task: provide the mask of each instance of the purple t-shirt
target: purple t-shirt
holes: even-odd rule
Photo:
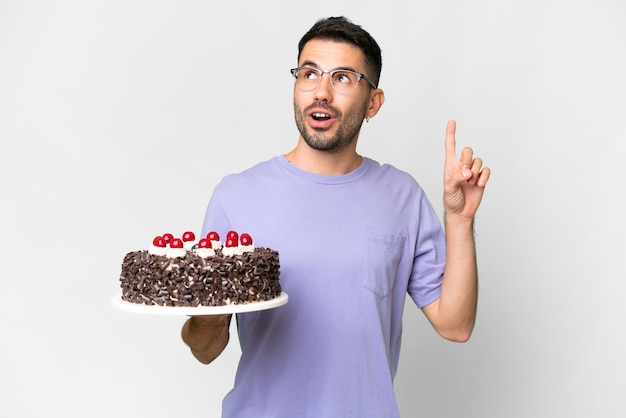
[[[271,310],[236,315],[242,353],[234,386],[223,401],[223,417],[295,417],[299,418],[344,417],[372,418],[399,417],[392,384],[397,370],[402,330],[402,315],[407,291],[420,308],[439,298],[445,259],[445,239],[441,224],[421,188],[411,176],[393,167],[365,158],[357,170],[341,176],[325,176],[302,171],[280,156],[259,164],[241,173],[225,177],[215,189],[206,213],[202,234],[214,230],[224,234],[230,229],[251,234],[255,245],[273,248],[280,253],[282,288],[290,296],[287,304]]]

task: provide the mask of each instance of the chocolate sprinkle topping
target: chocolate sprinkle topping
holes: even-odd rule
[[[130,252],[124,257],[120,278],[123,300],[134,303],[150,305],[171,306],[221,306],[229,304],[242,304],[269,300],[279,296],[282,290],[279,281],[279,253],[268,248],[258,247],[252,252],[248,252],[241,255],[223,256],[219,250],[214,257],[202,258],[189,251],[183,258],[170,258],[152,255],[145,250]]]

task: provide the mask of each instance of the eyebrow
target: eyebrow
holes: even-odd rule
[[[314,62],[309,60],[305,60],[300,66],[302,67],[306,67],[307,66],[315,68],[320,69],[318,65]],[[346,70],[355,72],[356,73],[360,73],[355,69],[351,67],[340,66],[327,71],[344,70]]]

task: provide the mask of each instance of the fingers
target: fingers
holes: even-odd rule
[[[481,158],[476,158],[471,161],[471,165],[467,166],[463,165],[463,175],[467,181],[468,185],[476,185],[480,187],[485,187],[488,180],[491,172],[489,168],[485,167],[483,169],[483,162]]]
[[[446,158],[450,161],[456,161],[456,140],[455,136],[456,128],[456,123],[454,120],[450,120],[447,125],[446,130],[445,146],[446,152]],[[470,148],[464,148],[461,153],[460,159],[459,160],[465,169],[466,166],[467,168],[471,167],[472,163],[473,150]]]
[[[468,168],[472,166],[473,151],[471,148],[467,147],[461,151],[460,161],[463,166],[467,166]]]
[[[452,159],[456,158],[456,150],[455,152],[456,144],[455,136],[456,128],[456,123],[453,119],[447,122],[445,142],[446,159]]]
[[[480,170],[483,166],[483,162],[484,161],[479,158],[475,158],[473,161],[470,156],[470,160],[471,162],[469,166],[468,165],[471,175],[468,181],[468,184],[476,184],[480,175]],[[470,148],[470,154],[474,154]]]
[[[480,173],[476,184],[480,187],[485,187],[490,176],[491,170],[488,168],[484,168]]]
[[[230,314],[220,314],[218,315],[198,315],[190,316],[190,319],[198,326],[204,327],[204,328],[208,327],[210,328],[222,325],[229,322],[232,315]]]
[[[489,179],[490,171],[488,168],[483,168],[483,163],[482,159],[473,157],[473,152],[472,148],[467,147],[462,150],[459,159],[456,158],[456,123],[454,119],[447,122],[445,144],[446,158],[447,162],[446,165],[450,167],[453,165],[460,163],[461,169],[455,176],[458,182],[466,181],[470,185],[477,185],[480,187],[484,187]],[[449,170],[452,176],[456,170]]]

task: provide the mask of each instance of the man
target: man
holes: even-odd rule
[[[378,86],[382,60],[378,45],[366,31],[342,17],[319,20],[299,42],[298,68],[293,69],[295,119],[300,135],[295,148],[286,154],[261,163],[240,174],[227,176],[216,188],[207,209],[203,231],[233,229],[250,232],[259,244],[279,250],[281,261],[281,283],[290,300],[286,305],[271,310],[237,315],[237,324],[242,353],[233,390],[223,400],[224,417],[398,417],[393,388],[400,350],[402,312],[407,291],[440,335],[452,341],[468,341],[475,323],[477,297],[477,277],[472,224],[490,173],[468,147],[455,157],[455,121],[450,121],[446,129],[444,180],[445,236],[439,221],[421,188],[408,174],[360,155],[355,151],[362,122],[375,116],[384,102],[384,93]],[[182,337],[200,362],[209,363],[219,355],[228,342],[231,315],[192,317],[183,326]]]

